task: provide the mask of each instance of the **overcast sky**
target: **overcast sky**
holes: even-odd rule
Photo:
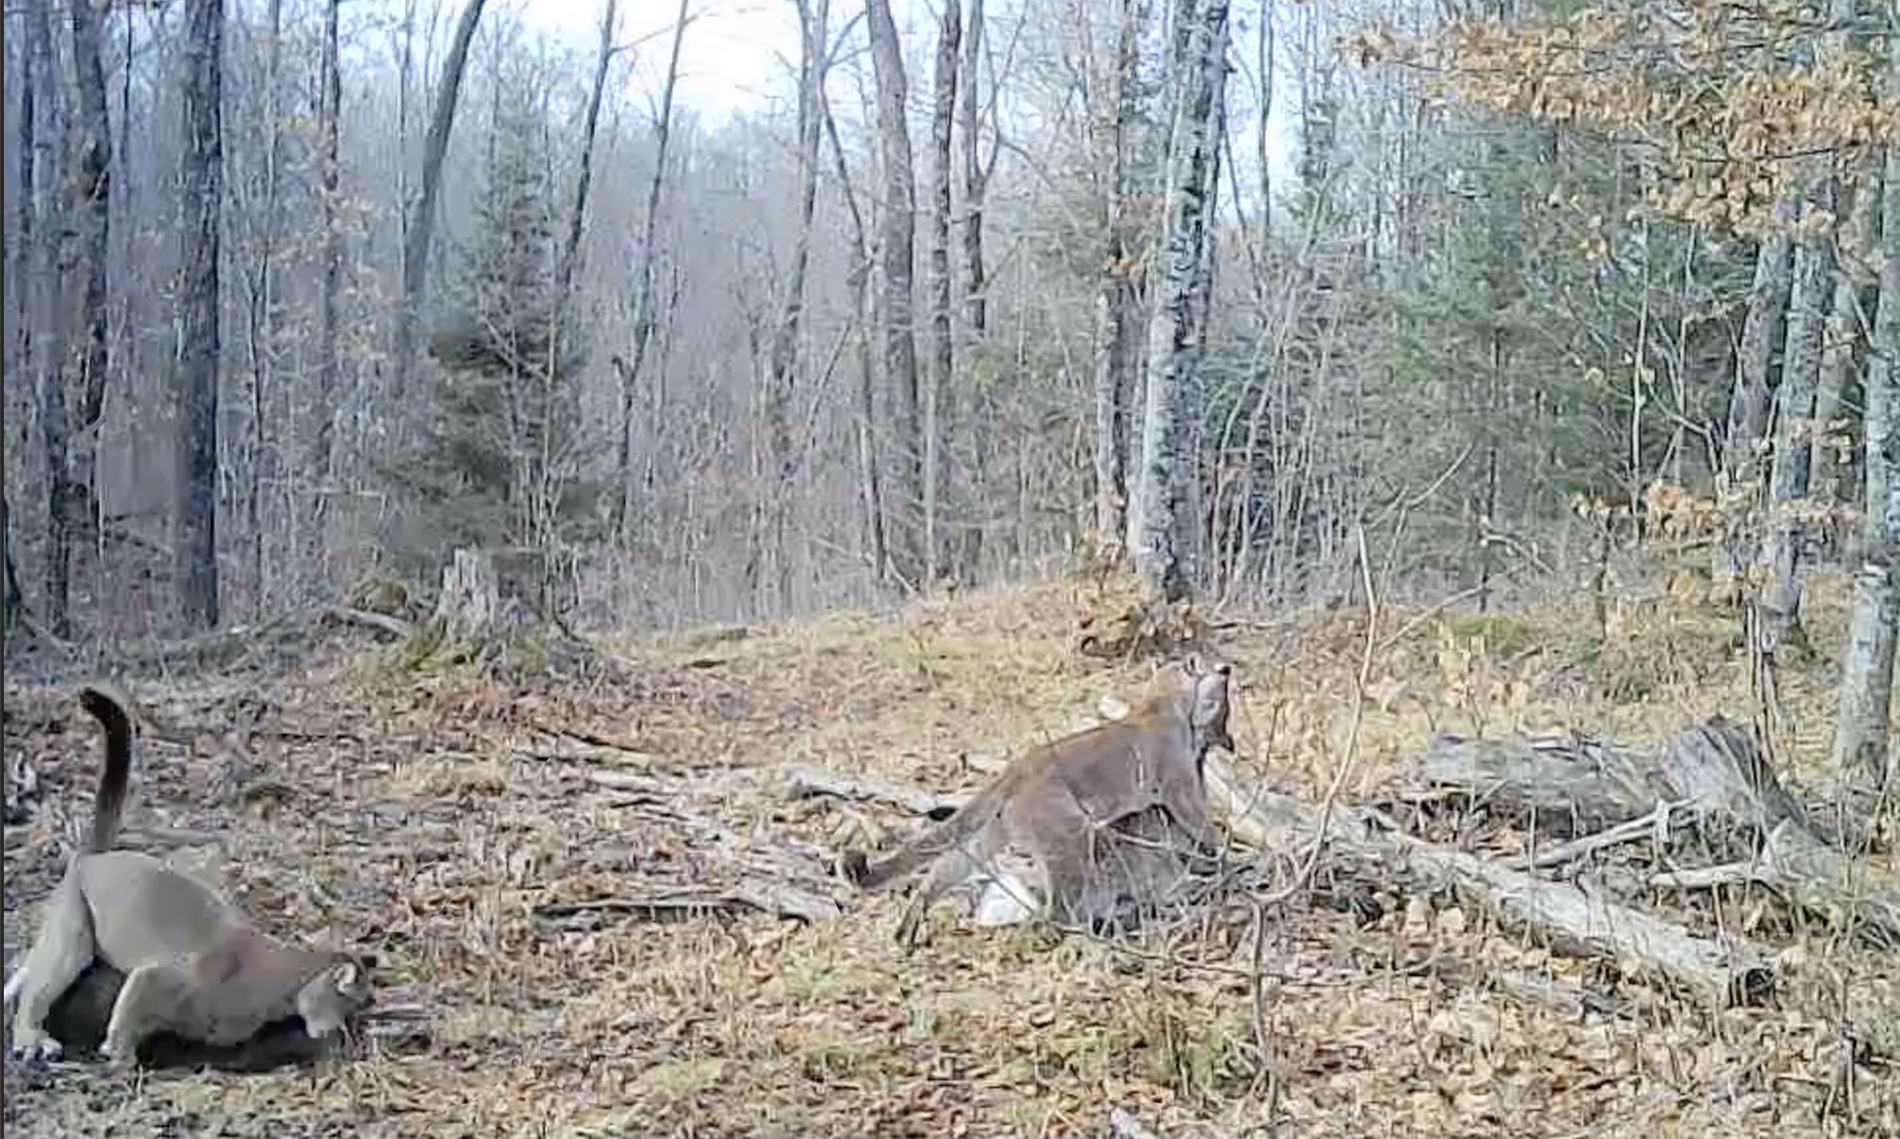
[[[681,105],[695,109],[711,125],[733,113],[790,97],[799,41],[794,5],[788,0],[691,0],[692,23],[682,45],[681,71],[676,96]],[[619,43],[637,45],[632,72],[617,71],[638,103],[658,95],[680,0],[620,0],[618,5]],[[587,57],[596,49],[603,0],[505,0],[489,3],[489,12],[516,12],[528,27],[550,32]],[[1283,187],[1290,175],[1293,135],[1291,118],[1296,92],[1283,72],[1276,85],[1283,96],[1275,101],[1270,138],[1275,179]],[[893,13],[903,33],[934,36],[934,17],[928,0],[892,0]],[[1250,137],[1252,116],[1246,107],[1243,75],[1230,76],[1229,125],[1239,143]],[[1251,37],[1250,25],[1261,9],[1257,5],[1235,15],[1233,29],[1237,44]],[[832,35],[862,6],[849,0],[831,5]],[[440,33],[445,43],[461,5],[457,0],[433,0],[442,5]],[[1236,145],[1233,157],[1242,164],[1242,178],[1253,163],[1252,146]],[[1244,72],[1250,65],[1251,54],[1237,49],[1229,61]],[[380,0],[395,11],[401,0]]]
[[[692,0],[693,21],[682,45],[681,71],[676,98],[711,119],[757,105],[768,96],[785,97],[790,83],[782,60],[797,60],[799,39],[794,7],[787,0]],[[677,0],[621,0],[618,10],[621,43],[637,42],[636,75],[628,80],[643,87],[661,81],[678,6]],[[515,0],[511,6],[529,26],[554,31],[571,44],[591,50],[596,45],[603,0]]]

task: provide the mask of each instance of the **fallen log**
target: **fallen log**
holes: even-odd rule
[[[1859,862],[1815,833],[1807,806],[1785,789],[1751,733],[1718,714],[1679,733],[1653,759],[1590,739],[1543,736],[1511,741],[1436,740],[1421,764],[1421,776],[1436,789],[1452,788],[1484,802],[1490,811],[1514,815],[1543,829],[1584,829],[1582,837],[1503,865],[1549,867],[1652,834],[1664,846],[1672,835],[1695,830],[1721,864],[1650,875],[1651,886],[1695,890],[1749,883],[1766,886],[1838,928],[1857,927],[1889,943],[1900,944],[1900,893],[1869,886]],[[1566,811],[1565,796],[1576,796],[1578,807]]]
[[[1718,714],[1679,733],[1666,746],[1655,764],[1656,779],[1706,818],[1718,819],[1765,835],[1784,820],[1800,821],[1805,828],[1806,809],[1782,787],[1775,773],[1752,735]]]
[[[1650,811],[1661,789],[1650,785],[1646,762],[1639,756],[1592,739],[1568,733],[1545,733],[1512,740],[1466,739],[1447,734],[1434,737],[1419,765],[1419,777],[1430,789],[1462,791],[1494,813],[1534,820],[1540,830],[1566,837],[1592,833]]]
[[[1413,873],[1436,885],[1450,887],[1513,926],[1543,936],[1563,952],[1598,957],[1620,965],[1634,962],[1640,970],[1690,992],[1715,1008],[1763,1002],[1773,991],[1776,977],[1768,957],[1740,940],[1718,941],[1702,937],[1573,884],[1553,882],[1400,833],[1379,813],[1337,804],[1324,811],[1287,796],[1239,784],[1227,764],[1210,755],[1206,767],[1210,804],[1224,812],[1236,839],[1263,850],[1288,851],[1324,840],[1328,851],[1376,861],[1401,879]]]

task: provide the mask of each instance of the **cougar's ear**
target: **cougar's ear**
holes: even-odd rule
[[[1194,687],[1193,723],[1203,734],[1203,741],[1206,745],[1219,747],[1231,753],[1237,751],[1228,729],[1231,691],[1231,666],[1223,664],[1196,679]]]

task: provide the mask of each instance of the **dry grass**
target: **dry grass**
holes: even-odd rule
[[[1438,953],[1478,966],[1597,976],[1590,967],[1518,943],[1442,899],[1402,899],[1369,928],[1321,908],[1289,908],[1268,919],[1264,999],[1250,999],[1251,927],[1220,923],[1172,960],[1022,929],[980,930],[940,910],[927,944],[906,960],[889,943],[899,896],[858,897],[829,884],[823,853],[912,824],[878,808],[780,798],[775,774],[798,763],[949,791],[978,782],[965,756],[1008,751],[1092,722],[1099,696],[1129,691],[1144,671],[1085,662],[1068,645],[1088,590],[1054,582],[916,606],[895,621],[848,614],[731,639],[692,637],[614,646],[633,663],[633,683],[523,693],[459,672],[417,678],[378,651],[278,681],[283,733],[260,744],[258,761],[294,792],[268,819],[220,807],[181,748],[149,744],[134,817],[229,831],[231,888],[273,929],[359,938],[380,946],[390,968],[385,1001],[427,1006],[429,1039],[383,1041],[370,1058],[263,1076],[154,1073],[135,1083],[85,1069],[8,1076],[7,1133],[18,1134],[821,1135],[1100,1134],[1117,1106],[1164,1135],[1262,1133],[1277,1102],[1281,1135],[1894,1134],[1900,1092],[1864,1079],[1852,1104],[1829,1097],[1844,1069],[1896,1080],[1894,1067],[1843,1068],[1850,1028],[1900,1052],[1900,965],[1830,946],[1817,929],[1779,940],[1790,987],[1782,1007],[1709,1016],[1653,997],[1637,1019],[1564,1018],[1397,964]],[[1725,626],[1705,613],[1660,607],[1617,615],[1605,644],[1571,611],[1427,619],[1377,653],[1348,798],[1375,792],[1437,730],[1498,734],[1561,725],[1656,745],[1698,715],[1747,712],[1746,675]],[[1365,631],[1364,615],[1340,614],[1222,634],[1245,682],[1233,725],[1246,775],[1317,799],[1340,761]],[[848,910],[842,920],[800,924],[753,913],[575,928],[537,921],[535,905],[739,880],[748,866],[790,850],[805,888],[831,892]],[[1822,662],[1783,678],[1793,731],[1778,751],[1799,785],[1825,766],[1834,668]],[[15,729],[6,742],[41,759],[51,787],[82,814],[92,758],[89,727]],[[49,847],[8,839],[9,907],[37,894],[59,867]],[[1841,596],[1821,589],[1817,643],[1838,645]],[[73,713],[53,692],[8,688],[8,706]],[[603,787],[592,776],[608,769],[650,777],[663,795]],[[580,729],[621,746],[580,750],[553,728]],[[1390,613],[1376,635],[1387,639],[1415,614]]]

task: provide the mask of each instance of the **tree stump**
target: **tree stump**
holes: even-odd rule
[[[536,551],[516,548],[456,550],[444,571],[436,611],[421,642],[424,650],[414,662],[443,657],[478,661],[485,670],[521,681],[564,675],[618,674],[619,668],[546,614],[546,558]]]
[[[493,558],[485,552],[471,549],[456,549],[451,562],[443,571],[442,585],[433,620],[446,639],[481,641],[488,639],[497,626],[501,608],[499,580]]]

